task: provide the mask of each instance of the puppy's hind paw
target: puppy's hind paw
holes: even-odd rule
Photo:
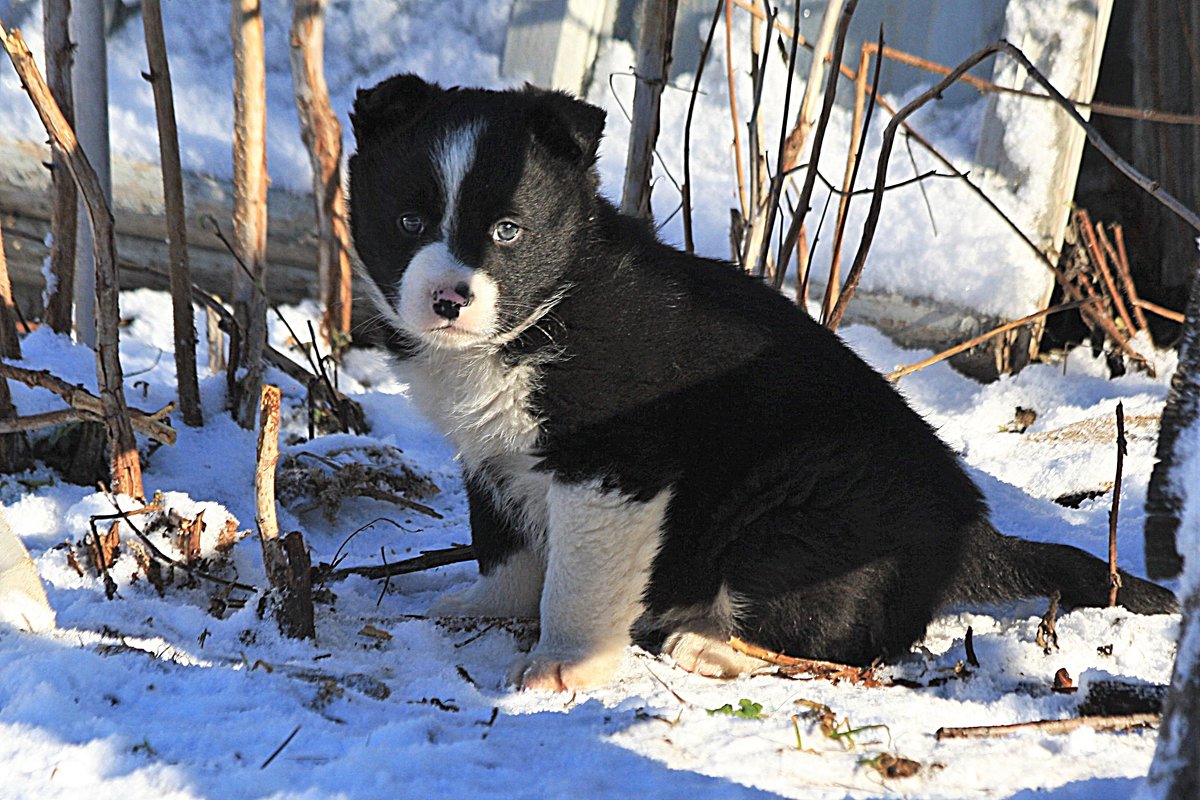
[[[572,657],[549,653],[538,653],[536,650],[515,660],[508,671],[507,682],[518,689],[540,691],[563,692],[594,688],[608,682],[612,676],[620,659],[620,651],[584,657]]]
[[[727,679],[743,674],[748,674],[772,665],[767,662],[737,651],[726,641],[701,634],[689,632],[672,633],[662,645],[662,653],[671,656],[677,666],[687,671],[707,677]]]

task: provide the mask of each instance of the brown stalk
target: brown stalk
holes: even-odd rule
[[[1115,607],[1117,603],[1117,596],[1121,581],[1117,566],[1117,528],[1124,457],[1126,453],[1126,440],[1124,430],[1124,421],[1123,404],[1119,401],[1116,407],[1116,431],[1117,457],[1111,509],[1109,515],[1108,563],[1109,569],[1109,607]]]
[[[771,49],[769,45],[760,53],[751,53],[758,58],[752,67],[753,107],[748,127],[751,134],[750,152],[751,166],[751,216],[746,222],[740,254],[742,266],[756,276],[769,275],[773,268],[769,253],[769,240],[786,182],[782,153],[787,131],[786,122],[793,92],[794,63],[797,50],[797,41],[793,39],[788,59],[789,69],[786,84],[775,176],[768,181],[769,173],[761,112],[766,69]],[[768,20],[774,20],[776,11],[768,15]]]
[[[342,129],[337,117],[332,110],[324,72],[324,11],[328,0],[294,0],[290,40],[291,67],[295,99],[300,121],[302,138],[307,148],[312,168],[318,242],[318,290],[323,312],[321,331],[336,355],[347,343],[350,335],[352,298],[350,244],[347,208],[341,185]]]
[[[835,301],[840,281],[841,248],[843,242],[853,181],[861,162],[861,128],[866,102],[866,75],[871,59],[865,43],[864,43],[854,81],[855,93],[851,124],[851,136],[842,186],[843,193],[840,197],[827,284],[820,316],[827,317]],[[876,74],[880,73],[877,60]]]
[[[842,65],[842,59],[850,22],[857,5],[857,0],[848,0],[841,14],[832,55],[832,68],[827,78],[822,108],[817,126],[813,134],[813,142],[810,150],[809,167],[805,174],[805,179],[790,226],[781,248],[773,284],[776,289],[781,289],[785,279],[791,253],[795,247],[810,202],[816,179],[820,154],[836,94],[838,76]]]
[[[18,360],[22,358],[20,341],[17,326],[17,310],[8,271],[6,256],[4,252],[4,240],[2,227],[0,230],[0,358]]]
[[[888,381],[894,381],[970,349],[998,335],[1031,323],[1053,314],[1083,307],[1097,302],[1099,298],[1088,298],[1088,299],[1069,302],[1044,309],[1014,321],[1007,322],[971,339],[947,349],[919,362],[897,369],[885,376]]]
[[[736,84],[733,63],[732,36],[732,7],[735,0],[725,0],[725,35],[727,78],[731,117],[733,125],[733,141],[734,157],[742,220],[749,220],[750,212],[748,204],[743,164],[740,128],[741,124],[737,106]]]
[[[143,497],[140,462],[123,388],[123,375],[119,357],[119,306],[113,216],[96,174],[78,144],[75,134],[64,118],[42,77],[20,32],[14,29],[10,34],[0,23],[0,37],[50,137],[61,152],[83,198],[93,235],[93,245],[96,270],[96,367],[104,422],[110,454],[110,470],[113,490],[134,497]]]
[[[0,433],[4,434],[0,439],[0,471],[9,474],[22,471],[31,465],[28,442],[20,429],[7,429],[16,418],[16,413],[7,379],[0,377]],[[0,230],[0,296],[0,341],[0,354],[7,358],[20,358],[20,344],[13,312],[12,299],[5,254],[2,230]]]
[[[939,740],[961,738],[987,738],[1002,737],[1022,732],[1029,731],[1050,734],[1064,734],[1083,728],[1090,728],[1097,731],[1124,730],[1137,727],[1157,726],[1163,717],[1157,713],[1136,713],[1116,716],[1085,716],[1053,720],[1042,720],[994,726],[958,727],[944,727],[937,730],[935,738]]]
[[[249,276],[235,268],[233,276],[233,308],[241,332],[239,352],[231,355],[229,364],[233,415],[240,426],[251,431],[254,427],[263,378],[262,355],[267,338],[265,297],[258,289],[265,288],[266,269],[267,185],[265,138],[265,76],[262,9],[260,0],[235,0],[231,5],[231,32],[234,48],[234,108],[233,181],[234,187],[233,238],[236,255],[247,268]],[[242,375],[235,374],[239,365],[245,368]]]
[[[1182,324],[1186,321],[1185,315],[1183,313],[1166,308],[1147,300],[1139,298],[1133,301],[1135,308],[1143,309],[1163,318]]]
[[[1114,308],[1124,324],[1127,331],[1136,332],[1137,330],[1127,308],[1115,283],[1104,252],[1101,248],[1097,237],[1097,233],[1089,215],[1086,210],[1080,209],[1075,212],[1076,219],[1087,251],[1100,274]]]
[[[174,342],[178,392],[183,421],[189,426],[197,427],[203,424],[196,364],[196,334],[190,292],[191,281],[186,228],[182,173],[172,87],[164,35],[160,0],[143,0],[142,13],[149,71],[144,77],[151,83],[154,95],[162,173],[173,320]]]
[[[700,54],[689,102],[684,128],[682,204],[681,210],[685,250],[689,253],[695,252],[693,230],[692,203],[692,187],[690,165],[691,128],[696,102],[703,73],[719,21],[725,4],[725,0],[717,0],[709,30]]]
[[[78,194],[62,152],[52,145],[51,180],[52,185],[51,216],[52,240],[49,269],[53,285],[46,297],[45,322],[57,333],[70,334],[72,328],[73,292],[76,263],[78,211]],[[73,55],[68,29],[71,0],[43,0],[44,54],[47,84],[68,125],[74,127],[74,108],[71,78]]]
[[[840,293],[841,283],[840,269],[842,248],[853,186],[857,179],[862,160],[863,148],[878,95],[878,89],[882,67],[882,60],[877,57],[869,90],[866,83],[866,69],[870,62],[870,51],[865,43],[855,78],[855,97],[851,145],[847,155],[847,167],[844,177],[843,194],[840,199],[829,272],[821,313],[822,322],[829,319]],[[883,29],[881,24],[877,46],[881,48],[883,40]],[[866,101],[868,90],[870,94],[870,104]]]
[[[674,26],[678,0],[649,0],[643,7],[636,66],[636,83],[621,205],[621,212],[647,220],[652,219],[651,198],[651,177],[654,160],[654,150],[660,127],[660,100],[669,72],[672,56]]]
[[[281,539],[276,514],[275,484],[280,424],[280,390],[276,387],[264,384],[261,389],[259,430],[255,479],[256,519],[268,583],[277,596],[273,613],[282,633],[291,638],[313,638],[315,633],[311,586],[311,565],[300,531],[293,531]]]
[[[852,683],[867,682],[869,686],[874,680],[874,667],[859,667],[840,663],[793,657],[754,645],[734,636],[729,639],[730,646],[737,652],[786,668],[791,672],[801,672],[823,678],[848,680]]]
[[[432,569],[452,564],[475,560],[474,549],[469,545],[459,545],[443,549],[426,551],[419,556],[378,566],[367,566],[349,567],[332,570],[320,578],[324,581],[339,581],[356,574],[371,579],[378,579]]]
[[[73,385],[45,370],[30,370],[0,361],[0,378],[19,381],[30,387],[46,389],[59,396],[76,412],[88,421],[102,421],[104,416],[103,401],[82,387]],[[177,432],[162,420],[174,406],[169,405],[159,412],[149,413],[132,408],[128,409],[131,426],[139,432],[164,444],[174,444]]]
[[[1116,266],[1125,295],[1133,309],[1134,318],[1137,324],[1136,330],[1141,331],[1147,329],[1147,323],[1141,308],[1137,304],[1138,296],[1125,250],[1122,229],[1119,224],[1111,224],[1110,229],[1119,246],[1119,250],[1114,248],[1102,224],[1096,228],[1097,237],[1108,256]]]

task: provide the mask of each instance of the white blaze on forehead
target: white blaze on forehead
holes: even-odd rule
[[[451,131],[439,143],[435,151],[434,157],[445,202],[441,226],[441,232],[444,238],[448,239],[455,223],[458,202],[462,184],[475,159],[477,142],[483,129],[482,121],[476,121]]]

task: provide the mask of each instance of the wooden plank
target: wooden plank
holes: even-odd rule
[[[44,283],[41,268],[48,251],[45,242],[50,229],[50,210],[49,149],[42,144],[0,139],[0,213],[9,237],[6,244],[14,288],[26,309],[38,303]],[[164,270],[168,260],[159,166],[116,157],[113,164],[114,200],[118,255],[121,263]],[[273,301],[292,302],[315,296],[317,246],[313,205],[310,195],[271,188],[267,197],[271,222],[268,232],[267,257],[270,273],[268,288]],[[203,221],[207,215],[218,221],[225,236],[232,237],[232,191],[228,183],[209,176],[185,172],[185,193],[189,247],[195,281],[207,290],[228,297],[234,265],[231,255]],[[166,281],[128,272],[122,276],[122,288],[145,286],[166,288]]]

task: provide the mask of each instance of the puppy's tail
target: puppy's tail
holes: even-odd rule
[[[963,566],[949,593],[948,601],[986,602],[1052,595],[1055,591],[1061,592],[1061,602],[1067,607],[1088,606],[1108,606],[1109,580],[1107,563],[1077,548],[1061,544],[1034,542],[1001,534],[988,523],[979,523],[969,538],[970,545],[965,549]],[[1174,613],[1180,609],[1172,591],[1119,569],[1121,584],[1117,597],[1118,604],[1138,614]]]

